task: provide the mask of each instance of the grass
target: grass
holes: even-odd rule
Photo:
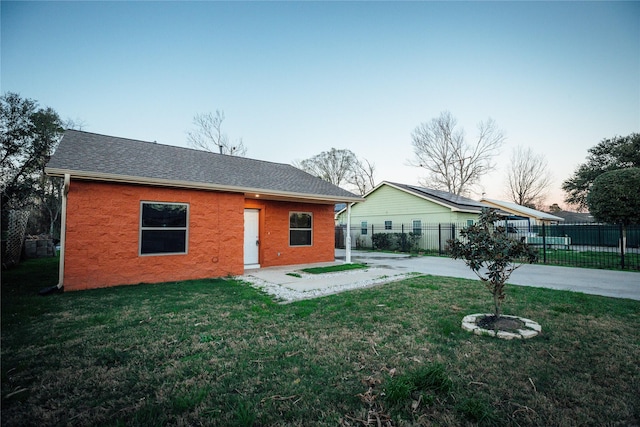
[[[588,251],[577,251],[558,249],[548,249],[546,252],[546,264],[552,265],[571,266],[577,266],[589,268],[593,268],[617,270],[622,270],[621,265],[621,256],[619,252],[615,251],[608,252]],[[640,271],[640,253],[625,253],[625,271]],[[540,258],[540,263],[543,263],[543,254],[542,249],[539,250]]]
[[[355,263],[351,263],[349,264],[340,264],[322,267],[318,267],[306,268],[302,269],[301,271],[311,274],[319,274],[344,271],[359,269],[364,269],[369,267],[365,264]]]
[[[490,294],[476,281],[428,276],[413,277],[401,282],[281,305],[245,284],[232,280],[206,280],[124,287],[39,296],[37,290],[56,283],[56,260],[29,261],[2,275],[2,426],[46,425],[111,426],[186,425],[254,426],[361,425],[378,419],[396,426],[457,426],[640,425],[640,302],[528,287],[508,287],[504,313],[529,317],[543,325],[543,335],[527,341],[506,341],[466,334],[459,326],[463,315],[490,310]]]

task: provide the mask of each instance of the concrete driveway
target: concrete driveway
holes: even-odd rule
[[[310,265],[299,265],[248,270],[239,278],[247,282],[280,300],[286,302],[318,297],[324,295],[401,280],[416,274],[427,274],[437,276],[445,276],[478,280],[477,276],[460,260],[440,257],[411,257],[405,254],[381,253],[361,251],[352,251],[352,261],[366,263],[370,268],[318,275],[307,274],[300,270]],[[629,272],[549,266],[537,265],[524,265],[513,273],[508,283],[518,285],[539,287],[580,292],[610,297],[640,300],[640,272]],[[345,250],[336,250],[336,262],[312,265],[314,266],[329,265],[344,262]]]
[[[597,295],[640,300],[640,272],[631,272],[542,265],[538,264],[525,264],[512,273],[508,283],[518,285],[539,287],[580,292]],[[402,254],[389,254],[361,251],[352,251],[352,262],[363,262],[373,266],[385,266],[399,272],[415,272],[438,276],[446,276],[473,279],[478,278],[462,261],[443,257],[412,257]],[[336,249],[336,260],[344,260],[345,251]]]

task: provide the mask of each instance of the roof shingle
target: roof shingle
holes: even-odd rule
[[[227,191],[264,193],[271,196],[333,201],[362,201],[360,197],[290,165],[219,154],[185,148],[67,129],[55,153],[47,164],[46,172],[51,175],[60,176],[66,173],[78,178],[113,181],[134,182],[190,188],[204,188]]]
[[[429,198],[455,209],[468,212],[480,213],[483,208],[488,208],[489,206],[469,198],[444,191],[426,188],[417,186],[398,183],[390,182],[387,183],[419,196]]]

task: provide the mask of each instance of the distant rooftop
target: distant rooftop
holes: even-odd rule
[[[519,215],[527,217],[546,221],[550,221],[563,222],[564,218],[540,211],[516,204],[516,203],[504,201],[493,199],[484,198],[480,200],[499,208],[513,213]]]
[[[434,201],[460,211],[475,213],[481,213],[482,208],[490,207],[487,205],[472,199],[445,191],[426,188],[417,186],[384,181],[388,184],[422,197],[428,198]]]

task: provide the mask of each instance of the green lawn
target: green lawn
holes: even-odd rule
[[[320,274],[343,271],[361,269],[365,269],[369,267],[365,264],[355,263],[348,264],[341,264],[329,266],[321,267],[317,267],[305,268],[300,271],[302,271],[311,274]]]
[[[245,284],[232,280],[208,280],[124,287],[38,296],[37,290],[57,283],[56,259],[28,261],[16,269],[2,272],[2,425],[152,426],[163,425],[278,426],[338,425],[365,426],[368,419],[375,425],[413,426],[506,425],[511,426],[640,425],[640,302],[526,287],[509,287],[504,313],[528,317],[543,325],[543,335],[527,341],[506,341],[471,335],[459,328],[463,315],[490,310],[490,295],[479,282],[421,275],[396,283],[287,304],[279,304]]]

